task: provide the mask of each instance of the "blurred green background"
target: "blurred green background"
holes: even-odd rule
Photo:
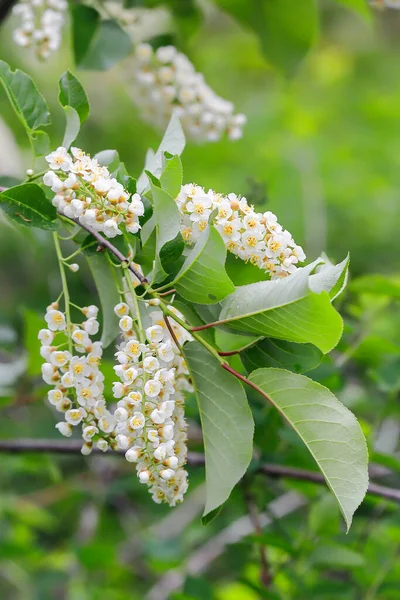
[[[255,483],[255,498],[262,510],[273,500],[272,511],[294,506],[282,520],[273,516],[264,538],[274,570],[274,586],[266,591],[259,583],[258,551],[260,540],[246,536],[246,508],[239,488],[216,521],[204,529],[200,522],[203,472],[191,471],[191,490],[184,504],[173,511],[153,504],[128,467],[116,458],[96,458],[0,455],[0,598],[6,600],[105,600],[143,599],[253,600],[258,598],[307,599],[399,599],[400,520],[396,506],[371,498],[361,507],[349,536],[344,534],[336,508],[325,490],[306,485],[260,480]],[[377,12],[369,21],[328,0],[321,4],[321,36],[294,78],[289,81],[270,68],[261,54],[257,38],[213,6],[206,4],[203,24],[182,48],[213,88],[249,117],[242,141],[187,146],[183,156],[184,180],[227,193],[242,194],[262,210],[273,210],[312,260],[323,250],[337,262],[350,252],[352,279],[372,273],[398,277],[400,262],[400,66],[400,11]],[[1,314],[0,333],[5,349],[1,356],[0,437],[56,437],[54,416],[42,402],[44,390],[38,378],[41,360],[34,340],[45,306],[58,295],[59,278],[50,238],[45,232],[18,228],[0,221]],[[327,384],[357,413],[380,462],[397,469],[400,320],[396,300],[383,294],[359,295],[355,287],[342,304],[347,323],[341,354],[352,358],[341,371],[330,359],[317,370],[315,378]],[[157,146],[163,134],[142,123],[129,94],[129,59],[107,73],[78,72],[91,102],[91,117],[82,129],[76,144],[92,154],[107,148],[116,148],[133,177],[141,172],[147,148]],[[39,63],[10,41],[15,22],[11,17],[1,28],[0,57],[30,74],[50,104],[53,116],[51,131],[54,147],[62,141],[65,117],[57,102],[58,78],[72,63],[69,41],[47,63]],[[310,466],[301,449],[285,429],[280,445],[273,447],[282,423],[254,400],[259,444],[265,457],[278,448],[292,465]],[[21,154],[22,173],[31,165],[26,136],[0,91],[0,113],[16,138]],[[73,295],[79,305],[93,300],[94,286],[82,262],[79,274],[70,276]],[[0,140],[0,171],[10,153],[5,134]],[[197,417],[192,399],[187,408],[194,427]],[[26,373],[25,348],[31,352]],[[297,502],[306,504],[295,511]]]

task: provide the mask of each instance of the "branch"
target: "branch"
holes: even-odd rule
[[[130,263],[129,259],[122,254],[115,246],[104,237],[100,233],[88,226],[83,224],[77,220],[69,218],[59,211],[58,210],[58,214],[65,219],[79,226],[85,230],[90,234],[95,237],[99,244],[103,247],[108,249],[121,263],[125,263],[129,264],[128,268],[142,284],[146,285],[148,282],[146,278]]]
[[[11,440],[0,440],[0,453],[4,452],[13,454],[32,453],[79,454],[82,444],[81,440],[64,440],[30,439],[13,439]],[[270,463],[263,463],[257,471],[271,477],[292,479],[305,481],[317,484],[326,484],[325,480],[322,474],[316,472],[278,464]],[[368,494],[388,499],[400,503],[400,489],[392,488],[371,482],[368,488]],[[205,458],[203,454],[195,452],[188,452],[187,463],[191,466],[203,466],[205,463]],[[109,450],[107,453],[124,457],[124,452],[117,452]],[[93,454],[102,454],[104,453],[94,447]],[[376,475],[383,474],[378,471],[374,470]]]

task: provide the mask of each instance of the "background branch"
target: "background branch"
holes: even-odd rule
[[[24,453],[40,453],[73,454],[80,453],[80,449],[83,443],[79,440],[64,440],[30,439],[14,439],[10,440],[0,440],[0,452],[5,452],[17,454]],[[318,484],[325,484],[325,480],[322,474],[316,472],[278,464],[268,463],[263,463],[257,471],[271,477],[292,479],[306,481]],[[368,489],[369,494],[388,499],[400,503],[400,489],[397,489],[370,482]],[[202,466],[206,462],[203,454],[195,452],[189,452],[187,461],[190,466]],[[370,472],[377,476],[388,473],[387,471],[383,472],[382,469],[373,467]],[[124,452],[116,452],[109,450],[109,454],[124,456]],[[94,447],[93,454],[104,454]]]

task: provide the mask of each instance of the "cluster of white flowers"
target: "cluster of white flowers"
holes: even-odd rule
[[[276,215],[269,211],[262,213],[255,212],[253,206],[248,204],[246,198],[241,198],[232,193],[226,196],[216,193],[212,190],[206,191],[202,187],[192,184],[188,184],[183,186],[176,200],[183,217],[181,231],[186,243],[191,244],[197,240],[200,234],[207,226],[210,215],[216,208],[218,212],[213,222],[223,239],[228,250],[243,260],[248,261],[269,273],[272,278],[284,277],[294,272],[298,263],[304,261],[306,257],[302,248],[295,243],[290,233],[278,223]]]
[[[226,132],[230,140],[239,139],[242,135],[242,129],[246,122],[246,117],[242,114],[234,114],[234,105],[218,96],[206,83],[202,74],[196,72],[194,67],[187,57],[172,46],[159,47],[155,52],[149,43],[141,43],[136,48],[133,62],[134,100],[138,105],[145,120],[164,129],[169,121],[173,112],[176,111],[187,136],[198,141],[218,141]]]
[[[136,463],[139,481],[148,485],[154,501],[158,503],[165,502],[172,506],[182,501],[187,488],[187,473],[184,468],[187,453],[186,442],[186,424],[184,416],[184,397],[182,392],[188,388],[187,371],[184,362],[166,329],[162,313],[157,310],[150,313],[153,324],[146,329],[146,343],[141,343],[138,339],[128,304],[121,303],[115,307],[115,312],[120,318],[119,324],[123,339],[115,355],[118,363],[114,368],[120,381],[113,384],[113,396],[118,399],[118,406],[114,414],[117,421],[115,431],[118,448],[124,451],[127,461]],[[184,341],[183,334],[178,325],[174,324],[175,333]]]
[[[109,435],[114,430],[115,418],[108,410],[103,396],[104,384],[104,377],[99,368],[102,354],[102,342],[91,340],[91,336],[96,335],[99,329],[97,318],[98,308],[93,305],[81,309],[86,319],[79,325],[73,324],[70,331],[68,331],[65,314],[59,310],[58,303],[52,303],[47,309],[45,317],[48,329],[41,329],[38,336],[41,343],[41,355],[46,362],[42,366],[42,377],[47,384],[54,386],[48,393],[48,400],[60,412],[64,414],[64,419],[55,426],[63,436],[70,437],[74,426],[81,426],[84,443],[81,450],[82,454],[87,455],[91,453],[94,442],[101,451],[106,451],[109,446]],[[71,340],[73,353],[67,349]]]
[[[59,48],[62,38],[62,30],[65,23],[68,6],[67,0],[23,0],[13,7],[13,13],[17,15],[21,18],[21,25],[14,32],[14,41],[19,45],[23,47],[34,47],[39,58],[46,59],[55,51]]]
[[[72,146],[70,155],[64,147],[60,147],[46,157],[50,170],[43,176],[43,181],[55,194],[52,203],[61,212],[68,217],[78,219],[83,224],[103,233],[108,237],[112,238],[122,233],[119,225],[123,224],[130,233],[137,233],[140,228],[139,219],[144,213],[144,207],[139,194],[130,195],[116,178],[112,177],[107,167],[99,165],[97,160],[91,158],[80,149]]]

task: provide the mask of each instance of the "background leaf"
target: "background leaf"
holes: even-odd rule
[[[77,66],[80,66],[88,52],[94,36],[99,27],[100,21],[100,14],[92,7],[80,4],[71,4],[72,30],[73,46],[75,61]]]
[[[130,54],[132,50],[132,42],[130,37],[115,20],[106,20],[100,22],[94,33],[92,40],[83,58],[79,63],[79,68],[89,70],[106,71]]]
[[[64,110],[66,117],[66,128],[63,139],[62,144],[63,148],[69,149],[72,143],[74,142],[78,135],[80,130],[80,119],[78,114],[76,110],[70,106],[65,106]]]
[[[327,483],[336,498],[349,530],[355,511],[364,498],[368,485],[368,458],[366,442],[360,426],[352,413],[337,400],[330,390],[302,375],[297,375],[281,369],[260,369],[250,373],[249,380],[265,394],[298,434],[310,452],[324,476]]]
[[[69,106],[75,109],[79,117],[81,124],[88,118],[90,111],[89,103],[85,92],[80,82],[71,72],[67,70],[60,79],[59,84],[59,101],[63,107]]]
[[[222,369],[219,361],[197,342],[190,342],[184,345],[183,352],[194,384],[202,424],[206,462],[206,504],[203,515],[205,516],[226,501],[235,485],[245,473],[252,457],[253,420],[242,385],[231,375]]]

